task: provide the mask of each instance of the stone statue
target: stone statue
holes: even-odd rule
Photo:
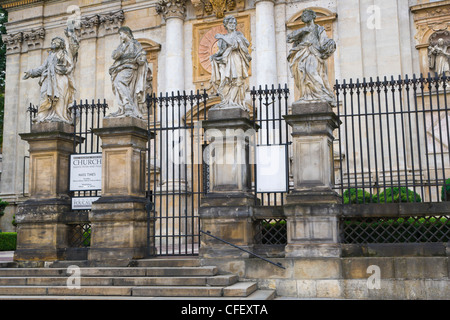
[[[327,102],[334,106],[336,102],[332,88],[329,83],[326,60],[335,52],[336,48],[335,42],[327,37],[324,27],[315,24],[316,15],[314,11],[307,9],[302,14],[301,18],[305,25],[303,28],[296,30],[287,36],[287,42],[294,44],[287,57],[291,72],[294,78],[295,84],[299,91],[300,95],[299,102]]]
[[[428,48],[429,68],[440,76],[441,76],[445,73],[446,76],[448,76],[450,72],[450,68],[449,63],[450,55],[447,51],[448,46],[444,44],[444,39],[439,38],[437,44],[433,46],[429,46]]]
[[[139,118],[143,118],[142,106],[145,102],[147,92],[151,83],[151,71],[146,57],[146,53],[139,42],[134,39],[131,29],[125,26],[119,28],[120,44],[112,53],[112,57],[115,61],[109,70],[111,76],[113,92],[119,107],[118,111],[109,115],[111,117],[130,116]]]
[[[40,67],[26,71],[23,79],[40,77],[39,84],[41,86],[40,95],[40,102],[37,114],[34,120],[36,123],[45,122],[65,122],[73,125],[73,118],[70,109],[69,109],[73,101],[75,91],[73,75],[79,48],[79,43],[74,32],[67,30],[64,32],[69,39],[69,50],[66,49],[66,44],[64,39],[60,37],[56,37],[52,39],[48,57]]]
[[[210,56],[212,69],[211,76],[211,83],[213,87],[218,93],[222,101],[212,108],[218,109],[223,108],[239,108],[248,111],[245,101],[245,95],[247,88],[246,80],[248,77],[248,71],[251,58],[248,49],[250,43],[240,31],[236,31],[237,23],[236,18],[232,16],[224,17],[223,23],[228,33],[226,34],[216,34],[215,38],[218,39],[218,52]]]

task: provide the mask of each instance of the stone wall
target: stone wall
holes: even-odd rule
[[[271,260],[281,263],[286,269],[282,269],[265,261],[255,258],[230,261],[210,260],[203,261],[204,265],[211,264],[218,265],[222,272],[232,272],[238,274],[241,279],[256,280],[260,288],[277,290],[277,295],[300,298],[325,299],[423,299],[431,300],[446,299],[450,296],[450,257],[349,257],[345,258],[277,258]],[[378,273],[380,275],[379,288],[375,279]]]

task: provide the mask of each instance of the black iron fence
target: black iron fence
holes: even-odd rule
[[[255,153],[261,148],[277,148],[269,151],[276,150],[281,150],[284,161],[284,168],[276,178],[270,177],[271,180],[267,189],[267,183],[261,180],[262,175],[256,172],[261,169],[262,164],[256,160],[254,166],[254,183],[253,188],[255,195],[256,205],[264,207],[281,207],[284,205],[286,196],[289,191],[290,171],[290,149],[291,141],[289,131],[289,126],[282,116],[288,114],[288,106],[289,90],[286,85],[276,87],[272,85],[270,88],[267,86],[258,88],[254,87],[250,92],[252,104],[251,114],[256,128],[258,128],[256,140]],[[255,243],[259,245],[285,245],[287,242],[287,226],[286,221],[283,217],[273,216],[255,220]],[[277,162],[274,164],[266,163],[270,170],[276,172],[281,163]],[[282,180],[281,184],[274,180]]]
[[[155,221],[151,234],[153,239],[148,239],[156,248],[156,255],[190,255],[197,254],[200,243],[199,214],[200,203],[202,195],[207,192],[207,186],[204,178],[207,167],[203,165],[202,155],[204,146],[201,121],[206,119],[206,107],[208,96],[205,92],[191,92],[180,92],[156,96],[156,94],[147,97],[147,108],[148,130],[155,134],[154,139],[149,139],[147,151],[147,195],[151,198],[153,205],[149,212],[148,218]]]
[[[439,242],[444,243],[450,240],[450,207],[446,203],[450,198],[450,161],[449,157],[450,117],[447,101],[450,97],[448,92],[449,78],[445,76],[439,77],[429,75],[424,77],[377,79],[336,82],[335,89],[338,102],[338,116],[342,123],[336,134],[335,155],[337,159],[335,189],[340,194],[344,205],[366,204],[344,213],[340,220],[340,236],[342,244],[394,244]],[[437,205],[440,212],[434,212]]]
[[[449,77],[423,77],[379,79],[336,82],[335,89],[339,107],[337,113],[342,123],[337,132],[337,143],[335,147],[338,155],[335,188],[343,197],[343,203],[431,202],[448,201],[447,192],[450,188],[449,131],[449,110],[447,102]]]

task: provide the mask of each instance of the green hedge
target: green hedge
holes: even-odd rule
[[[17,239],[17,233],[15,232],[2,232],[4,233],[0,233],[0,251],[13,251],[16,249]]]
[[[369,192],[354,188],[348,189],[343,193],[343,198],[344,204],[348,204],[381,203],[388,203],[411,202],[422,202],[421,198],[418,194],[411,190],[404,187],[398,188],[397,186],[392,188],[388,188],[384,191],[379,194],[375,194],[371,195]],[[450,180],[448,187],[450,190]]]
[[[369,192],[365,191],[361,189],[356,190],[355,188],[351,188],[351,189],[346,190],[343,195],[344,204],[350,204],[348,203],[355,204],[361,204],[374,202],[372,197]]]
[[[392,188],[388,188],[384,191],[380,193],[379,198],[379,203],[386,203],[413,202],[421,202],[421,199],[419,195],[413,191],[404,187],[400,187],[400,193],[398,187],[394,187]],[[374,197],[374,200],[378,201],[378,197]]]
[[[0,217],[4,215],[4,211],[7,205],[9,205],[9,203],[0,199]]]

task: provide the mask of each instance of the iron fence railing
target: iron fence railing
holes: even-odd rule
[[[292,142],[289,132],[289,126],[286,122],[283,116],[288,114],[288,100],[290,92],[286,84],[283,88],[281,85],[268,87],[267,84],[265,87],[259,86],[259,88],[253,87],[250,93],[252,104],[251,115],[257,129],[256,147],[265,146],[283,146],[285,149],[285,166],[284,179],[286,182],[286,187],[285,191],[258,191],[258,183],[256,171],[259,163],[254,164],[254,179],[253,187],[259,206],[279,206],[285,204],[285,197],[289,190],[290,172],[289,148]]]
[[[338,102],[337,112],[341,124],[336,134],[337,138],[335,146],[339,163],[336,173],[335,189],[343,196],[343,203],[427,202],[449,201],[446,189],[450,189],[449,130],[450,115],[447,102],[449,91],[449,78],[445,76],[439,77],[429,75],[428,77],[392,78],[377,79],[336,82],[335,89]]]

